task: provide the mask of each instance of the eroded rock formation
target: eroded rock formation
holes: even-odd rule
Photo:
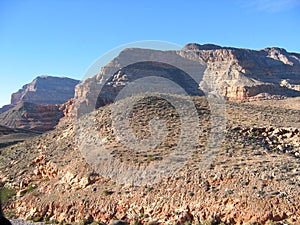
[[[182,71],[190,76],[195,82],[196,88],[200,88],[206,95],[210,94],[223,96],[229,100],[238,100],[245,101],[267,99],[280,99],[288,97],[300,96],[300,55],[295,53],[290,53],[281,48],[267,48],[260,50],[240,49],[209,44],[203,45],[192,43],[185,46],[179,51],[162,51],[146,49],[129,48],[124,50],[108,64],[101,69],[100,73],[95,76],[88,78],[76,87],[74,114],[78,116],[97,108],[99,101],[105,104],[111,102],[123,87],[137,80],[142,74],[146,77],[144,69],[139,68],[140,63],[144,62],[151,63],[162,63],[170,65],[169,70],[173,76],[177,76]],[[165,73],[161,71],[153,75],[162,77]],[[152,71],[158,71],[159,65],[156,65]],[[126,69],[130,66],[131,70]]]
[[[1,114],[0,115],[0,123],[11,128],[20,128],[28,130],[37,131],[41,131],[41,132],[53,129],[59,121],[60,118],[63,117],[63,111],[59,109],[59,105],[37,105],[32,103],[24,102],[19,104],[13,108]]]

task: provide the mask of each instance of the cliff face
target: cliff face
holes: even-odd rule
[[[6,125],[12,128],[20,128],[38,131],[45,131],[53,129],[57,124],[59,120],[63,115],[63,109],[60,109],[59,104],[62,104],[74,97],[75,87],[79,81],[73,79],[62,77],[41,76],[36,78],[30,83],[25,85],[17,92],[12,94],[11,99],[11,104],[4,106],[0,109],[0,124]]]
[[[300,54],[290,53],[281,48],[267,48],[260,50],[256,50],[242,49],[209,45],[188,44],[182,49],[185,53],[189,52],[193,52],[198,55],[200,59],[206,63],[207,67],[204,73],[201,87],[206,91],[219,90],[223,96],[230,100],[255,100],[269,98],[273,98],[292,97],[300,95]],[[210,83],[212,90],[205,89],[204,83]]]
[[[60,104],[64,103],[68,100],[74,96],[74,89],[76,85],[77,85],[79,81],[73,79],[62,77],[40,76],[36,78],[30,83],[25,85],[17,92],[12,94],[11,99],[11,104],[16,105],[21,102],[30,102],[36,104],[47,105]]]
[[[192,43],[185,46],[179,51],[164,51],[145,49],[136,49],[132,48],[124,50],[106,66],[102,68],[99,74],[84,81],[76,87],[74,101],[75,103],[73,115],[77,116],[91,111],[99,106],[113,101],[118,94],[126,85],[151,75],[161,77],[168,79],[188,89],[200,88],[201,92],[207,95],[211,94],[224,97],[229,100],[238,100],[247,101],[265,99],[280,99],[286,97],[300,96],[300,55],[295,53],[290,53],[283,49],[279,48],[267,48],[260,50],[241,49],[228,47],[223,47],[211,44],[201,45]],[[183,73],[187,74],[195,82],[181,83],[177,78]],[[147,72],[140,66],[143,61],[148,63]],[[162,64],[168,64],[169,68],[162,69]],[[153,67],[153,62],[157,63]],[[152,62],[152,67],[148,64]],[[171,75],[164,77],[165,74]]]
[[[11,128],[20,128],[28,130],[44,132],[45,131],[53,129],[58,123],[60,118],[63,117],[63,111],[59,109],[59,105],[38,105],[31,103],[26,102],[24,103],[20,103],[13,108],[1,114],[0,115],[0,124],[7,126]]]

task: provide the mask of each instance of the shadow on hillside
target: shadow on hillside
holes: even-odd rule
[[[10,221],[4,217],[4,215],[2,209],[1,193],[1,189],[0,191],[0,224],[3,225],[11,225]]]

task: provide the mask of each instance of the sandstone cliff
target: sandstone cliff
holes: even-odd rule
[[[36,104],[45,105],[49,105],[62,104],[69,100],[69,99],[74,97],[74,93],[75,87],[80,81],[64,77],[40,76],[36,78],[30,83],[25,85],[19,90],[11,95],[11,103],[0,108],[0,114],[12,108],[18,104],[22,102],[28,102]]]
[[[12,94],[11,99],[11,104],[3,106],[0,110],[0,124],[6,125],[12,128],[18,128],[27,129],[35,131],[45,131],[53,129],[57,124],[60,118],[63,117],[63,111],[58,104],[62,104],[74,97],[75,87],[79,81],[64,77],[39,76],[30,83],[25,85],[17,92]]]
[[[41,131],[41,132],[53,129],[58,123],[60,118],[63,117],[63,111],[59,109],[59,105],[37,105],[29,102],[20,103],[13,108],[1,114],[0,115],[0,123],[11,128],[20,128],[28,130],[37,131]]]
[[[76,87],[75,96],[75,100],[74,115],[80,115],[91,111],[99,106],[113,101],[122,88],[134,81],[149,76],[152,70],[153,76],[163,77],[190,89],[198,88],[207,95],[212,94],[222,96],[229,100],[238,100],[247,101],[265,99],[281,99],[287,97],[291,97],[300,96],[300,55],[295,53],[290,53],[281,48],[267,48],[260,50],[243,49],[228,47],[223,47],[211,44],[201,45],[193,43],[185,46],[179,51],[164,51],[145,49],[130,48],[124,50],[108,64],[102,68],[98,74],[85,80]],[[188,79],[183,74],[187,75],[195,82],[189,82],[184,84],[179,82],[173,77]],[[146,61],[153,64],[148,67],[148,73],[139,64]],[[168,64],[170,68],[163,68],[162,64]],[[169,72],[172,76],[164,77]],[[156,62],[155,66],[152,62]]]
[[[11,104],[16,105],[21,102],[29,102],[37,104],[46,105],[60,104],[64,103],[68,100],[74,96],[74,89],[76,85],[77,85],[79,81],[72,79],[64,77],[40,76],[36,78],[30,83],[25,85],[17,92],[12,94],[11,99]]]

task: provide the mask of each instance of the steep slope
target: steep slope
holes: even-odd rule
[[[61,128],[3,150],[3,156],[0,161],[0,182],[5,183],[5,187],[16,189],[17,195],[11,198],[11,202],[5,205],[5,210],[25,218],[63,221],[67,223],[100,221],[107,224],[114,219],[133,221],[144,224],[195,224],[199,223],[212,224],[223,222],[227,224],[244,224],[248,222],[266,224],[277,222],[281,224],[300,224],[299,186],[300,172],[300,152],[299,111],[277,107],[230,103],[226,104],[227,126],[221,146],[217,151],[213,151],[210,159],[205,153],[211,128],[209,121],[211,117],[210,107],[205,97],[192,97],[201,126],[197,132],[199,136],[193,153],[177,172],[164,178],[159,182],[140,185],[122,183],[103,175],[107,171],[135,166],[152,165],[160,162],[177,147],[181,126],[181,118],[175,108],[165,100],[154,96],[138,100],[128,115],[128,120],[134,134],[143,141],[152,134],[150,124],[157,119],[166,124],[166,133],[162,142],[152,151],[132,150],[121,141],[113,123],[123,116],[112,117],[112,105],[108,105],[82,117],[73,124],[66,124]],[[118,167],[113,164],[107,168],[85,160],[81,145],[83,139],[87,146],[103,142],[110,156],[120,162]],[[131,97],[119,101],[125,105],[130,105]],[[179,102],[186,99],[177,97]],[[204,168],[202,162],[208,165]]]
[[[25,103],[20,103],[13,108],[1,114],[0,115],[0,123],[11,128],[20,128],[35,131],[45,131],[53,129],[58,123],[60,118],[63,117],[63,111],[59,109],[59,105],[38,105],[27,102],[23,102]]]
[[[194,82],[190,82],[188,86],[193,89],[198,88],[207,95],[211,94],[223,96],[227,99],[246,101],[266,99],[281,99],[287,97],[293,97],[300,96],[300,55],[295,53],[290,53],[281,48],[267,48],[260,50],[254,50],[225,47],[209,44],[204,45],[194,44],[188,44],[179,51],[161,51],[157,50],[129,48],[124,50],[108,64],[102,68],[99,74],[84,81],[76,87],[74,103],[75,107],[73,113],[75,116],[82,115],[98,107],[99,102],[108,103],[124,88],[128,85],[137,81],[138,79],[153,76],[163,77],[168,68],[164,70],[159,69],[161,63],[169,65],[169,74],[176,76],[181,73],[188,75]],[[150,63],[158,63],[152,67],[154,75],[149,72],[141,77],[144,71],[140,68],[140,63],[149,64],[148,68],[151,68]],[[177,83],[180,87],[181,83],[173,79],[170,76],[165,78]]]
[[[0,136],[7,135],[15,132],[14,131],[14,130],[8,127],[0,125]]]

